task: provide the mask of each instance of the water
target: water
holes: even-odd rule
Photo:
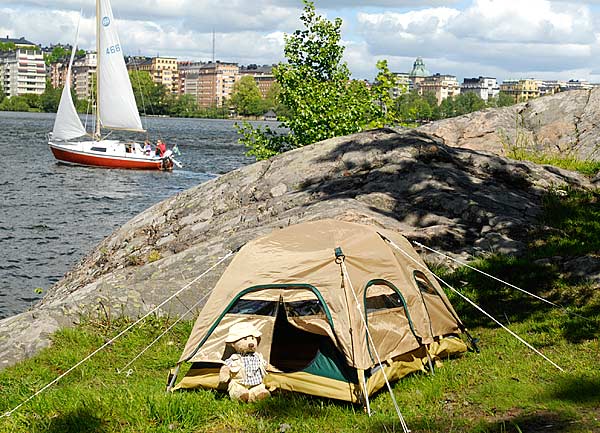
[[[24,311],[40,299],[46,291],[99,242],[114,230],[137,214],[165,198],[253,161],[244,155],[245,148],[237,142],[238,136],[231,120],[149,118],[145,126],[162,137],[171,148],[176,142],[183,155],[178,157],[184,167],[170,172],[152,172],[66,166],[57,163],[47,145],[46,133],[53,128],[54,114],[43,114],[0,112],[0,195],[0,319]]]

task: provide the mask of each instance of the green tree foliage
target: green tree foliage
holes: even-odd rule
[[[260,91],[253,77],[248,75],[245,75],[234,84],[233,90],[230,102],[238,114],[245,116],[257,116],[262,114],[267,111],[266,107],[266,103],[263,99]]]
[[[38,112],[42,111],[41,96],[38,94],[25,94],[21,96],[21,97],[29,107],[28,111],[33,112]]]
[[[386,60],[379,60],[376,65],[378,73],[371,91],[375,102],[374,106],[375,118],[371,126],[376,127],[381,127],[398,123],[399,118],[391,91],[397,86],[397,77],[390,71]]]
[[[0,105],[0,111],[21,111],[26,112],[31,110],[28,104],[26,99],[22,96],[13,96],[4,99]]]
[[[512,96],[504,92],[500,92],[498,96],[490,101],[488,105],[491,107],[503,107],[510,106],[515,104],[515,98]]]
[[[422,122],[431,120],[433,113],[433,107],[437,108],[437,101],[433,93],[433,99],[431,99],[431,95],[420,96],[415,90],[411,92],[402,94],[397,98],[395,102],[398,118],[404,125],[414,125]]]
[[[280,102],[280,98],[279,96],[281,92],[281,86],[275,80],[267,92],[265,99],[265,105],[268,110],[274,110],[278,114],[283,116],[287,116],[288,112],[287,108]]]
[[[67,60],[71,52],[71,48],[68,49],[61,45],[56,45],[50,53],[45,55],[45,59],[46,66],[56,62],[63,61]]]
[[[40,97],[40,103],[42,111],[47,112],[56,112],[59,104],[62,91],[62,88],[54,88],[51,83],[50,80],[46,80],[46,85],[44,93]]]
[[[0,42],[0,52],[5,51],[14,51],[16,48],[15,44],[12,42]]]
[[[196,103],[195,99],[192,95],[186,94],[176,97],[170,94],[166,99],[166,104],[168,108],[168,115],[176,117],[194,117],[198,110],[198,107]]]
[[[288,135],[281,135],[268,128],[255,128],[247,123],[237,128],[241,136],[240,141],[249,148],[248,154],[260,159],[264,159],[283,151],[307,145],[325,139],[360,131],[369,121],[371,106],[370,94],[364,83],[350,81],[350,73],[346,64],[341,61],[344,49],[340,43],[342,19],[337,18],[332,22],[316,14],[314,4],[308,0],[304,0],[304,10],[300,19],[306,28],[285,36],[285,46],[284,53],[288,63],[282,63],[275,67],[273,73],[281,88],[279,96],[280,102],[288,108],[288,113],[278,116],[281,121],[281,126],[289,130]]]
[[[486,102],[473,92],[468,92],[466,93],[462,93],[454,97],[454,102],[456,109],[457,115],[461,115],[481,110],[487,107]]]
[[[6,97],[6,95],[3,88],[2,83],[0,80],[0,102],[1,104]]]
[[[162,115],[169,114],[169,108],[167,91],[165,85],[154,83],[149,72],[145,71],[130,71],[129,75],[138,108],[143,113],[151,115]]]

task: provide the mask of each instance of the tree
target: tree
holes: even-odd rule
[[[234,84],[230,102],[238,114],[243,115],[257,116],[264,113],[266,105],[262,98],[261,92],[253,77],[248,75],[246,75]]]
[[[194,117],[198,115],[198,106],[195,99],[192,95],[188,94],[184,94],[177,97],[170,95],[167,99],[167,105],[169,108],[169,115],[176,117]]]
[[[3,100],[0,104],[0,111],[18,111],[25,112],[29,111],[29,106],[26,101],[26,99],[21,96],[13,96]]]
[[[0,52],[13,51],[16,49],[16,45],[12,42],[0,42]]]
[[[442,101],[439,106],[440,118],[444,119],[454,117],[457,115],[457,109],[454,97],[450,96]]]
[[[388,68],[387,60],[379,60],[376,65],[378,72],[372,90],[373,99],[375,102],[375,118],[372,123],[372,127],[382,127],[388,125],[393,125],[399,121],[398,115],[392,94],[393,89],[397,86],[397,78]]]
[[[303,0],[305,7],[300,18],[305,27],[305,30],[297,30],[291,35],[286,35],[284,53],[288,63],[281,63],[274,68],[273,73],[281,88],[279,101],[288,108],[289,112],[284,115],[279,114],[280,126],[289,130],[287,135],[278,134],[268,127],[256,128],[247,123],[238,127],[238,132],[243,136],[239,140],[249,148],[248,154],[260,159],[265,159],[278,153],[329,138],[357,132],[367,125],[371,108],[371,100],[369,92],[364,83],[350,80],[350,73],[346,64],[342,62],[344,47],[340,44],[342,19],[337,18],[332,22],[316,14],[314,4],[307,0]]]
[[[2,83],[0,80],[0,102],[1,104],[6,97],[6,93],[5,95],[3,87],[2,84]]]
[[[49,64],[55,63],[59,61],[65,61],[69,58],[72,48],[73,47],[69,47],[68,49],[61,45],[56,45],[49,54],[45,55],[45,61],[46,65],[51,65]]]
[[[473,92],[469,92],[465,93],[461,93],[455,97],[456,111],[456,115],[462,115],[473,112],[481,110],[486,108],[486,104],[483,99]]]
[[[40,104],[42,111],[47,112],[56,112],[58,108],[59,103],[62,91],[62,88],[54,88],[51,83],[50,80],[46,80],[46,85],[45,90],[40,97]]]
[[[503,107],[510,106],[515,104],[515,98],[509,94],[505,92],[500,92],[498,96],[494,98],[489,101],[488,106],[493,107]]]
[[[167,114],[169,109],[167,101],[167,91],[165,86],[161,84],[157,84],[153,82],[150,73],[146,71],[130,71],[129,74],[134,94],[138,108],[147,114],[158,115]]]

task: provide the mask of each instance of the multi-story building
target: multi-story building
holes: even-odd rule
[[[584,80],[570,80],[565,83],[565,86],[566,90],[589,90],[593,88],[595,86]]]
[[[424,61],[421,57],[417,57],[413,65],[412,69],[409,73],[410,87],[409,91],[417,90],[420,83],[427,77],[431,75],[429,71],[426,69]]]
[[[94,92],[95,78],[97,67],[97,56],[95,52],[88,52],[83,56],[75,59],[73,66],[73,75],[72,84],[75,89],[76,94],[78,98],[92,101]]]
[[[562,91],[566,89],[566,82],[558,80],[536,80],[540,94],[540,96],[551,95]]]
[[[14,50],[6,51],[0,51],[0,80],[2,84],[2,88],[7,96],[18,96],[26,94],[41,94],[45,91],[46,71],[42,50],[39,46],[22,38],[18,39],[0,38],[0,42],[14,44]]]
[[[95,52],[86,52],[84,56],[75,57],[72,70],[71,86],[73,87],[78,98],[90,101],[93,99],[96,69],[97,65],[97,56]],[[50,64],[49,69],[49,77],[51,83],[54,88],[59,88],[65,85],[69,59],[65,58],[60,61]]]
[[[266,97],[269,91],[275,82],[275,78],[272,72],[272,65],[266,65],[260,66],[253,64],[246,66],[241,66],[239,69],[239,73],[236,79],[238,79],[244,76],[248,75],[253,77],[260,91],[263,98],[267,98]]]
[[[131,58],[127,65],[129,70],[148,71],[154,83],[164,85],[168,92],[175,94],[180,94],[179,86],[180,82],[179,77],[178,63],[176,58],[172,57],[154,57],[150,58],[139,57]]]
[[[183,76],[181,82],[184,88],[182,93],[193,95],[198,105],[202,107],[222,107],[227,99],[231,97],[233,90],[234,83],[239,78],[239,66],[235,63],[229,63],[217,61],[205,63],[201,62],[184,64],[181,65],[181,73]]]
[[[486,102],[493,98],[498,96],[500,90],[496,78],[479,76],[478,78],[464,78],[462,85],[461,83],[460,93],[474,93]]]
[[[397,72],[392,74],[396,77],[396,86],[390,90],[393,98],[397,98],[402,94],[407,93],[410,89],[411,85],[411,81],[409,73]]]
[[[449,75],[442,75],[436,72],[436,74],[426,77],[417,84],[419,94],[422,95],[427,92],[433,92],[436,97],[438,105],[445,99],[452,96],[456,96],[460,94],[460,86],[455,76]]]
[[[527,101],[530,99],[540,97],[540,92],[538,82],[534,79],[521,79],[517,80],[513,79],[511,80],[505,80],[500,86],[500,91],[513,97],[514,101],[518,103]]]
[[[58,61],[50,64],[48,68],[49,74],[49,79],[51,84],[53,88],[58,88],[63,87],[66,79],[67,70],[68,66],[68,62],[65,60],[61,60],[63,61]]]

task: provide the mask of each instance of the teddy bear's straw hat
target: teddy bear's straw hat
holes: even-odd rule
[[[253,324],[246,322],[240,322],[232,325],[229,329],[229,331],[226,339],[226,343],[232,343],[248,336],[253,336],[256,338],[260,338],[262,334]]]

